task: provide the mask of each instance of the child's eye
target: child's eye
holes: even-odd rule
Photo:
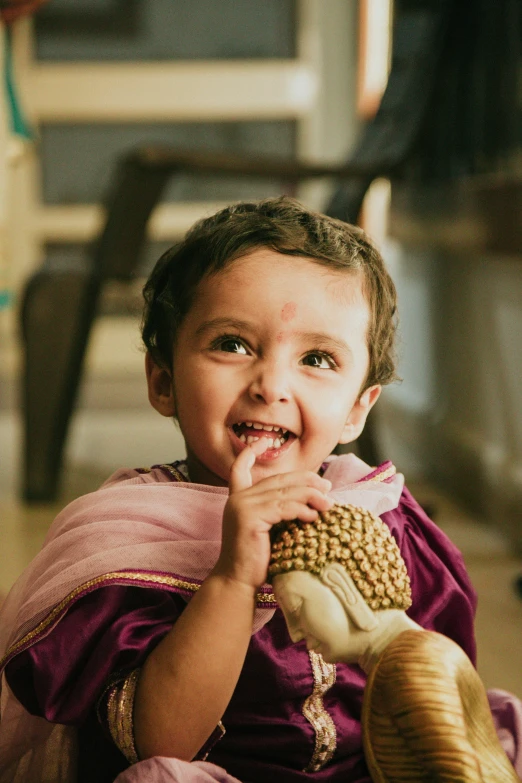
[[[244,344],[239,338],[230,336],[221,337],[214,342],[212,347],[216,350],[245,355],[247,354],[247,350]]]
[[[322,352],[316,351],[305,355],[301,361],[304,365],[322,369],[333,369],[337,366],[335,361],[331,355]]]

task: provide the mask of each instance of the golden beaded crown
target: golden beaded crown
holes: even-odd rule
[[[411,605],[411,586],[406,567],[398,546],[385,523],[366,509],[349,505],[335,505],[330,510],[319,514],[319,519],[312,524],[297,520],[282,522],[272,528],[271,535],[272,547],[268,573],[269,578],[295,570],[306,570],[320,577],[326,565],[333,562],[339,563],[350,575],[359,591],[373,610],[392,608],[407,610]]]

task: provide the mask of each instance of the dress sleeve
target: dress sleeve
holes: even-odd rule
[[[99,721],[104,727],[114,743],[130,764],[138,763],[139,759],[134,738],[134,722],[133,718],[135,691],[141,669],[137,668],[125,677],[118,677],[109,684],[99,700],[97,712]],[[213,746],[225,735],[225,729],[223,724],[221,720],[196,756],[194,760],[205,760]]]
[[[149,654],[168,632],[183,610],[185,602],[179,595],[160,590],[123,586],[107,586],[81,598],[71,607],[53,631],[30,648],[17,656],[6,666],[6,678],[16,697],[31,714],[43,717],[49,721],[76,726],[81,726],[111,681],[122,679],[141,666]]]
[[[113,742],[130,764],[138,760],[134,741],[133,718],[134,695],[141,667],[150,653],[171,629],[186,605],[186,601],[179,595],[162,590],[110,585],[78,599],[48,636],[14,658],[6,667],[6,678],[15,696],[30,713],[50,721],[80,727],[95,713],[105,735]],[[204,759],[212,747],[226,733],[221,721],[197,755],[197,759]]]
[[[406,488],[397,509],[382,515],[383,520],[388,524],[400,548],[410,576],[413,602],[408,614],[411,618],[425,629],[436,631],[452,639],[463,649],[475,665],[476,659],[476,645],[474,633],[474,618],[476,607],[476,594],[467,573],[461,553],[449,539],[429,518]]]

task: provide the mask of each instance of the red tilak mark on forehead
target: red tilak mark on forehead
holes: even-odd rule
[[[281,318],[284,322],[288,322],[295,318],[297,309],[297,305],[293,302],[287,302],[283,307],[281,313]]]

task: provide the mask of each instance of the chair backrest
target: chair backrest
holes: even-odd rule
[[[34,41],[33,24],[24,22],[15,32],[18,80],[27,108],[37,133],[41,126],[44,135],[58,126],[66,130],[78,124],[100,129],[111,123],[136,129],[143,126],[143,143],[150,140],[150,130],[156,124],[291,122],[296,128],[295,152],[298,158],[332,156],[332,133],[338,137],[336,156],[351,143],[355,131],[343,119],[351,102],[349,68],[344,66],[348,52],[355,52],[357,5],[340,0],[329,0],[328,9],[321,0],[299,0],[295,3],[293,55],[259,58],[253,48],[251,58],[129,61],[63,60],[51,61],[36,55],[42,44]],[[21,160],[19,176],[27,190],[19,208],[24,211],[19,222],[27,227],[16,248],[18,287],[39,263],[47,244],[62,246],[90,243],[97,237],[104,222],[104,211],[100,203],[42,202],[40,159]],[[137,23],[136,3],[115,1],[99,12],[83,2],[79,8],[48,4],[36,23],[51,32],[67,28],[87,30],[98,27],[101,38],[116,34],[116,16],[125,17],[127,27]],[[200,200],[164,204],[155,213],[148,229],[152,240],[173,242],[198,218],[223,204],[208,196]],[[283,4],[277,13],[283,29],[288,22],[290,3]],[[321,119],[325,111],[333,119],[325,142]],[[120,174],[133,186],[132,165],[126,164],[126,171]],[[172,14],[176,14],[185,3],[172,3]],[[127,245],[132,253],[131,226]],[[202,15],[201,26],[211,24]],[[219,40],[219,28],[212,33]],[[323,89],[327,79],[330,83],[328,90]],[[106,16],[106,29],[100,26]],[[148,179],[153,192],[156,186]]]

